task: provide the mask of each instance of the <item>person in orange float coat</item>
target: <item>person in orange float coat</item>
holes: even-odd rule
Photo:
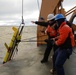
[[[54,15],[53,14],[49,14],[47,17],[47,22],[39,21],[34,21],[36,22],[32,21],[32,23],[34,23],[38,25],[46,27],[46,30],[44,32],[48,35],[48,39],[45,40],[46,43],[47,41],[47,45],[44,53],[43,60],[42,58],[41,63],[46,63],[48,60],[48,58],[52,49],[52,47],[54,48],[54,51],[55,51],[57,47],[56,46],[53,47],[52,43],[52,40],[49,39],[51,39],[57,36],[56,35],[57,33],[55,28],[54,27]],[[53,26],[52,27],[52,25],[53,25]]]
[[[54,42],[54,44],[58,46],[58,48],[55,52],[53,56],[53,66],[54,70],[56,70],[57,75],[65,75],[64,68],[63,66],[66,61],[70,56],[72,54],[72,50],[75,45],[73,31],[72,33],[72,28],[70,27],[66,24],[64,16],[61,14],[57,14],[55,17],[56,25],[55,23],[57,30],[58,28],[59,37],[58,35],[58,39],[57,37],[53,38]],[[56,38],[56,42],[55,40]]]

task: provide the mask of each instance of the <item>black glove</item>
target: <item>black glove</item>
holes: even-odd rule
[[[50,39],[45,39],[44,41],[49,44],[55,45],[54,44],[54,40]]]
[[[48,41],[48,39],[43,40],[47,43]]]

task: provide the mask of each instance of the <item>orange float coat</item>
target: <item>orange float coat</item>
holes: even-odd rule
[[[74,40],[74,36],[72,32],[72,29],[65,23],[67,22],[63,22],[60,26],[58,30],[59,36],[58,40],[56,41],[55,42],[56,45],[59,46],[64,44],[65,43],[67,45],[65,42],[68,36],[70,37],[71,45],[73,48],[75,44]]]
[[[48,32],[49,33],[51,37],[56,37],[57,33],[57,31],[53,29],[49,24],[46,30],[46,32]]]

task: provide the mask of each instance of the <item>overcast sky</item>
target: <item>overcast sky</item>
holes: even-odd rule
[[[21,10],[22,6],[22,2],[21,4],[22,0],[0,0],[0,26],[5,25],[18,25],[21,23],[21,19],[22,13],[21,15],[22,8]],[[39,6],[38,8],[37,0],[24,0],[24,12],[23,10],[24,14],[25,25],[30,26],[28,25],[32,25],[31,21],[34,20],[34,21],[38,20],[39,12],[40,7],[41,3],[42,0],[38,0],[39,2]],[[68,10],[73,7],[76,6],[76,0],[64,0],[63,5],[63,7],[67,10]]]

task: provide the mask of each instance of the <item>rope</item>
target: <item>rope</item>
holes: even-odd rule
[[[28,39],[23,39],[22,41],[26,40],[30,40],[38,37],[36,37],[35,35],[35,37],[27,38]],[[40,37],[47,36],[45,35],[40,35],[42,36],[38,36]]]
[[[73,53],[76,54],[75,49],[76,49],[76,45],[73,49]]]
[[[76,54],[76,53],[73,49],[73,53]]]
[[[37,40],[39,41],[35,40],[23,40],[20,42],[44,42],[44,40]]]

